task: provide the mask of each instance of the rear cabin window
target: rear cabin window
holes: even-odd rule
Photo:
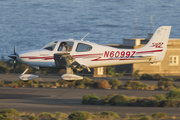
[[[60,47],[59,45],[58,51],[71,51],[73,47],[74,43],[75,42],[61,42]]]
[[[80,43],[79,43],[77,47],[76,52],[84,52],[92,50],[92,46],[86,44]]]

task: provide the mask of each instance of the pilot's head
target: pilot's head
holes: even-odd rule
[[[64,43],[64,46],[67,47],[67,43]]]

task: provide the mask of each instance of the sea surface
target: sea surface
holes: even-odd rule
[[[173,38],[180,38],[180,0],[0,0],[0,57],[4,56],[6,59],[9,54],[13,53],[13,49],[15,44],[17,51],[23,51],[35,49],[39,49],[48,43],[52,41],[66,39],[74,39],[78,40],[84,37],[88,33],[90,33],[84,40],[95,42],[99,44],[122,44],[123,38],[135,38],[135,25],[137,22],[137,33],[136,37],[142,38],[146,38],[148,33],[150,32],[150,26],[151,16],[153,16],[152,29],[153,34],[158,27],[166,25],[172,26],[172,29],[170,37]]]

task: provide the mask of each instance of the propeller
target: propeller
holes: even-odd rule
[[[13,63],[14,74],[15,76],[15,72],[16,62],[16,54],[17,56],[15,47],[14,45],[14,53],[8,56],[9,57],[13,59],[14,60]]]

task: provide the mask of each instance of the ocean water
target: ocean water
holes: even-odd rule
[[[122,44],[122,38],[135,38],[135,21],[137,21],[137,37],[146,38],[148,33],[150,32],[150,21],[151,15],[153,16],[152,31],[153,32],[160,26],[168,25],[172,27],[170,38],[180,38],[180,0],[112,0],[0,0],[0,57],[5,55],[5,59],[9,54],[13,53],[13,48],[15,44],[17,51],[23,51],[35,49],[39,49],[48,43],[55,40],[68,39],[80,39],[88,33],[91,33],[83,40],[86,40],[100,44]]]

